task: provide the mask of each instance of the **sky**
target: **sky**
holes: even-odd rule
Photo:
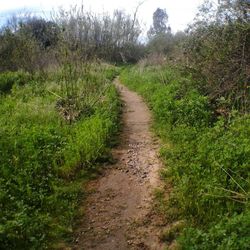
[[[22,10],[28,10],[42,16],[47,15],[48,16],[50,11],[59,7],[67,8],[75,4],[79,5],[83,4],[87,10],[91,10],[98,13],[103,11],[112,13],[114,9],[123,9],[130,13],[133,13],[136,7],[141,0],[0,0],[0,26],[5,22],[6,18],[10,17],[14,13],[19,12]],[[138,14],[138,18],[142,23],[145,30],[149,28],[152,23],[152,17],[153,13],[158,7],[161,8],[166,9],[169,17],[169,23],[171,27],[173,32],[180,30],[184,30],[188,23],[192,22],[193,19],[197,11],[197,7],[204,1],[202,0],[146,0],[140,8]]]

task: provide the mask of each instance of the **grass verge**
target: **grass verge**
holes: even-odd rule
[[[170,197],[166,200],[164,195],[159,195],[159,206],[165,215],[168,222],[182,221],[182,230],[168,230],[162,238],[169,244],[176,238],[180,249],[249,249],[250,241],[249,199],[250,163],[250,115],[240,115],[237,111],[232,111],[229,118],[217,117],[207,96],[202,95],[196,88],[191,77],[183,76],[178,69],[167,66],[141,68],[137,66],[123,70],[120,80],[131,89],[143,96],[154,114],[154,125],[155,131],[162,139],[164,145],[161,150],[162,157],[166,164],[162,172],[162,176],[166,183],[173,187]]]
[[[98,171],[98,165],[109,153],[109,149],[112,145],[112,137],[118,132],[120,104],[117,92],[111,81],[117,73],[116,67],[93,65],[77,76],[66,69],[39,80],[34,80],[25,84],[19,84],[17,80],[12,83],[12,78],[18,78],[18,73],[10,73],[1,75],[0,79],[11,80],[11,88],[0,97],[0,183],[0,249],[46,249],[56,247],[56,242],[70,235],[80,199],[84,196],[84,183],[95,176]]]

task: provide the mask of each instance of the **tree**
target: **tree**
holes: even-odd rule
[[[171,30],[170,26],[167,26],[168,20],[168,16],[165,9],[157,8],[155,12],[153,14],[153,25],[148,32],[148,36],[151,37],[158,35],[166,34],[167,33],[171,32]]]
[[[14,33],[9,29],[7,28],[1,32],[0,37],[0,72],[9,70],[14,71],[22,69],[23,70],[31,72],[37,70],[37,58],[40,58],[39,48],[35,39],[31,36],[21,33]]]
[[[140,60],[143,45],[140,44],[139,37],[141,33],[141,27],[136,14],[140,6],[139,4],[133,16],[121,10],[115,10],[112,16],[106,13],[97,15],[91,12],[83,10],[85,8],[74,8],[68,11],[61,9],[59,13],[55,18],[55,22],[61,27],[62,33],[62,40],[67,44],[71,51],[79,50],[80,53],[85,59],[98,58],[114,62],[134,62]]]
[[[41,18],[34,17],[27,20],[21,24],[21,31],[29,33],[38,43],[41,47],[45,49],[51,46],[56,46],[57,43],[59,39],[59,36],[60,30],[57,24],[51,21],[47,21]]]
[[[149,40],[148,44],[148,48],[150,53],[154,53],[161,54],[161,53],[165,54],[165,55],[170,53],[172,49],[173,45],[173,41],[170,27],[168,24],[168,16],[166,10],[164,9],[157,8],[155,12],[153,14],[153,26],[149,29],[148,34]]]

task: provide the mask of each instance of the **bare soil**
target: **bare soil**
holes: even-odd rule
[[[140,96],[124,87],[117,79],[115,83],[120,93],[123,103],[123,130],[120,136],[120,143],[118,147],[113,150],[113,157],[117,160],[115,164],[111,165],[104,171],[104,175],[91,183],[89,189],[93,190],[85,202],[84,209],[84,215],[79,221],[72,249],[101,250],[115,250],[140,249],[160,250],[165,248],[159,239],[161,220],[154,210],[153,193],[156,187],[160,186],[159,171],[161,167],[161,163],[158,156],[159,145],[158,140],[150,133],[151,119],[150,112]]]

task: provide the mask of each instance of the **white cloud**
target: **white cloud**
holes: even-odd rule
[[[21,8],[30,9],[28,8],[38,9],[42,11],[46,11],[50,10],[59,6],[68,7],[71,5],[79,4],[83,3],[86,8],[95,11],[99,12],[104,11],[108,11],[112,12],[115,8],[121,8],[126,10],[132,13],[136,7],[139,1],[131,0],[120,1],[116,0],[0,0],[0,12],[6,11],[8,10]],[[138,14],[139,18],[145,23],[148,28],[152,21],[152,16],[157,7],[165,8],[169,16],[169,21],[170,25],[174,31],[184,29],[187,23],[191,22],[195,15],[197,8],[197,6],[201,4],[204,0],[147,0],[141,7]]]

